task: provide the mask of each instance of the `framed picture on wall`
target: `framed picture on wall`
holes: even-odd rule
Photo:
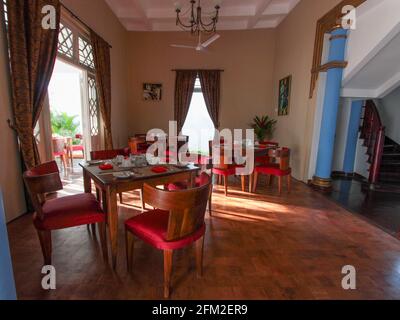
[[[278,111],[278,116],[285,116],[289,115],[291,88],[292,77],[291,75],[285,78],[284,78],[279,81],[279,92]]]
[[[143,99],[146,101],[161,101],[162,99],[162,84],[156,83],[144,83],[143,86]]]

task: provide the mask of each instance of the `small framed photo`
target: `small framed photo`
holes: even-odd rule
[[[156,83],[144,83],[143,86],[143,99],[146,101],[161,101],[162,99],[162,84]]]
[[[278,116],[285,116],[289,115],[290,100],[291,90],[292,77],[291,75],[285,78],[284,78],[279,81],[279,91],[278,112]]]

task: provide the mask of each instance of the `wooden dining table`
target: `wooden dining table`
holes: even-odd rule
[[[113,268],[115,269],[117,264],[118,240],[118,211],[117,196],[119,193],[142,189],[144,184],[156,186],[183,181],[188,181],[190,187],[194,187],[195,183],[195,178],[200,170],[200,167],[191,164],[184,168],[172,165],[165,165],[168,171],[161,173],[154,173],[152,170],[153,166],[146,166],[138,168],[126,168],[114,167],[113,169],[104,171],[99,168],[99,164],[91,164],[86,162],[79,165],[83,168],[84,187],[85,193],[92,193],[92,181],[102,191],[101,194],[103,209],[107,216],[107,220],[111,249],[111,255]],[[133,176],[127,179],[115,178],[114,173],[123,171],[133,172]]]

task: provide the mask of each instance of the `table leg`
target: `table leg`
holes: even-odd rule
[[[117,258],[118,246],[118,216],[117,193],[114,187],[108,187],[106,191],[107,215],[109,231],[109,235],[111,247],[111,251],[112,263],[114,270],[116,269]]]
[[[87,171],[85,170],[83,170],[84,189],[84,192],[87,193],[92,193],[92,190],[91,179]]]
[[[250,174],[249,177],[249,193],[252,193],[253,181],[253,174]]]

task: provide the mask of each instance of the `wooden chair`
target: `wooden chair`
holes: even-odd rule
[[[164,185],[164,189],[170,191],[179,191],[186,190],[190,187],[189,186],[188,182],[184,181],[180,182],[174,183],[172,183]],[[199,187],[205,184],[206,182],[204,181],[208,181],[209,177],[209,175],[204,172],[201,175],[195,178],[195,187]],[[210,192],[208,203],[210,216],[212,216],[212,192]],[[211,182],[212,184],[212,180],[211,178]]]
[[[220,164],[213,164],[212,169],[212,173],[217,176],[218,183],[221,183],[221,177],[223,180],[225,195],[226,197],[228,194],[228,177],[236,175],[236,169],[241,166],[234,164],[228,164],[228,155],[225,155],[225,151],[221,146]],[[209,141],[209,153],[212,160],[213,158],[214,141]],[[242,174],[241,179],[242,191],[245,192],[245,176]],[[224,144],[224,140],[220,139],[220,144]]]
[[[257,166],[254,171],[253,188],[253,192],[256,192],[259,174],[263,174],[269,176],[276,176],[280,179],[278,181],[279,195],[283,194],[282,193],[282,183],[283,177],[287,176],[287,180],[288,192],[292,191],[291,190],[291,178],[290,157],[290,149],[286,148],[280,148],[282,149],[269,150],[268,156],[271,158],[274,158],[278,160],[276,164],[269,164],[265,165]]]
[[[265,165],[272,164],[270,157],[267,155],[263,156],[258,156],[255,158],[255,162],[256,164]],[[262,141],[264,142],[260,142],[260,147],[266,147],[264,148],[273,147],[277,148],[279,147],[279,143],[271,141]]]
[[[75,137],[75,139],[79,140],[81,142],[77,145],[73,145],[71,146],[71,150],[72,154],[71,155],[71,160],[73,157],[73,152],[82,152],[82,157],[85,158],[85,151],[83,143],[83,135],[81,134],[76,134]]]
[[[26,186],[32,200],[35,211],[33,218],[34,225],[37,230],[42,250],[45,265],[52,265],[52,248],[51,231],[84,225],[98,224],[99,228],[99,232],[102,250],[105,261],[108,259],[107,255],[106,228],[105,215],[100,206],[100,204],[93,195],[84,193],[50,200],[46,200],[46,194],[63,189],[62,183],[59,174],[57,163],[53,161],[38,166],[25,172],[23,176]]]
[[[200,278],[202,271],[204,235],[206,228],[204,220],[207,203],[211,189],[211,179],[208,175],[208,178],[204,185],[197,188],[180,191],[167,191],[158,189],[148,185],[144,185],[144,198],[146,203],[158,209],[146,212],[125,222],[126,233],[126,250],[128,271],[132,273],[132,262],[134,246],[134,235],[157,249],[163,250],[164,256],[164,297],[168,298],[170,294],[170,288],[173,254],[174,250],[183,248],[195,243],[196,250],[197,274]]]
[[[52,142],[53,154],[54,158],[56,157],[60,157],[61,162],[64,168],[65,171],[67,167],[67,159],[68,157],[66,147],[66,142],[65,138],[61,137],[54,137],[52,138]]]

